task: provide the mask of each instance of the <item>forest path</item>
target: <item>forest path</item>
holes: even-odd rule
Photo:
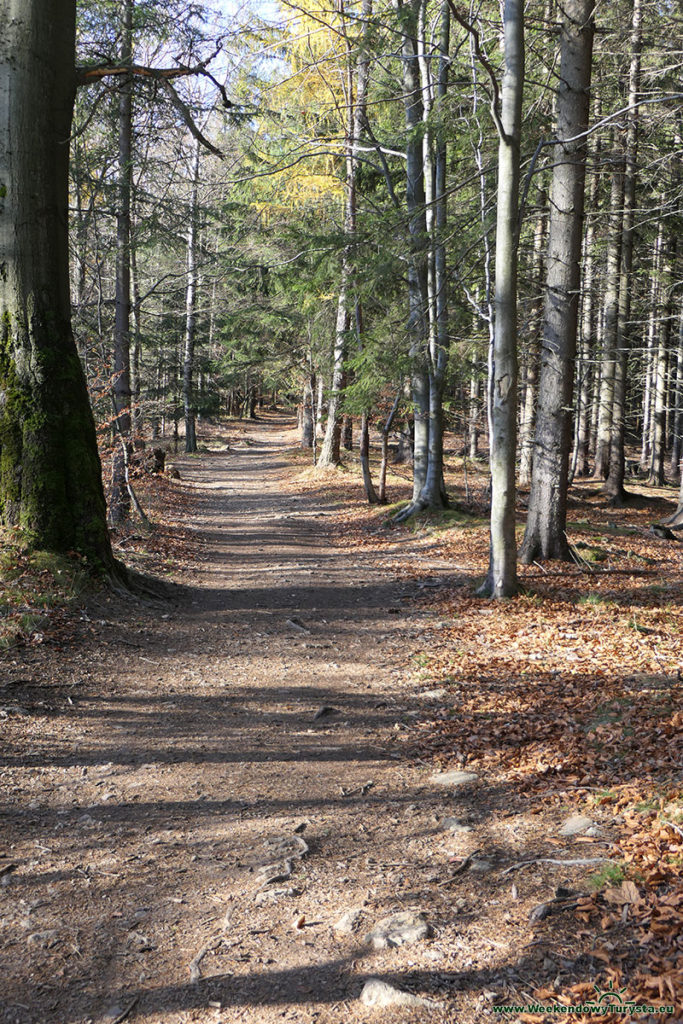
[[[418,589],[393,573],[388,559],[335,546],[336,505],[329,489],[295,495],[286,450],[296,445],[292,422],[273,417],[251,425],[225,449],[176,460],[185,486],[193,489],[193,530],[204,561],[185,576],[172,609],[109,601],[89,616],[81,643],[65,649],[51,669],[35,651],[18,654],[13,671],[50,679],[56,699],[46,719],[37,719],[27,749],[9,732],[4,761],[15,872],[6,876],[11,897],[9,994],[0,1021],[24,1024],[81,1024],[125,1019],[135,1024],[178,1024],[191,1021],[362,1021],[370,1011],[358,1000],[365,978],[377,975],[439,1000],[436,1019],[448,1019],[446,995],[456,983],[474,1005],[486,974],[452,969],[463,943],[453,937],[452,895],[436,884],[447,872],[440,818],[452,812],[453,796],[434,789],[427,766],[409,763],[399,750],[424,705],[411,680],[411,657],[431,613],[401,603]],[[361,939],[383,916],[401,911],[425,911],[437,936],[430,942],[370,952]],[[355,935],[334,930],[335,921],[351,910],[358,910]],[[382,1011],[384,1021],[416,1011],[404,1008]],[[411,555],[404,535],[397,558]]]

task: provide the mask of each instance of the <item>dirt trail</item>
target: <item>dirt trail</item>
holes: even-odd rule
[[[477,972],[453,929],[453,893],[439,885],[447,858],[438,822],[453,802],[429,784],[429,767],[409,764],[400,752],[402,735],[419,714],[419,697],[410,681],[410,653],[429,613],[405,606],[411,588],[365,553],[335,548],[331,527],[336,507],[282,485],[292,472],[283,455],[294,438],[289,421],[257,424],[227,450],[178,460],[184,483],[196,490],[194,526],[205,558],[168,607],[112,600],[84,616],[82,641],[58,654],[30,649],[16,653],[7,668],[9,681],[23,688],[23,706],[3,722],[3,844],[1,904],[4,956],[0,1021],[22,1024],[80,1024],[119,1020],[163,1024],[191,1021],[361,1021],[380,1012],[384,1021],[416,1011],[370,1010],[357,1001],[366,977],[379,976],[439,1001],[436,1019],[449,1019],[455,990],[463,990],[473,1008],[488,972]],[[373,953],[361,944],[364,934],[388,913],[423,910],[435,932],[431,941]],[[345,935],[332,927],[342,914],[361,907],[356,934]],[[285,855],[281,870],[259,869]]]

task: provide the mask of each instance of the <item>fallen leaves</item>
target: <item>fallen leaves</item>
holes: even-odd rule
[[[593,805],[612,817],[610,857],[623,864],[627,877],[577,901],[572,913],[593,938],[584,944],[605,966],[605,978],[626,986],[628,997],[674,1001],[678,1016],[683,1016],[683,780],[681,776],[681,735],[683,728],[680,634],[683,627],[683,580],[670,548],[646,534],[649,510],[623,510],[619,524],[610,522],[616,512],[590,504],[591,520],[569,525],[572,540],[583,533],[592,546],[599,540],[607,558],[597,573],[570,566],[540,574],[537,567],[521,568],[521,575],[533,588],[514,601],[490,606],[473,596],[477,576],[485,572],[489,540],[484,524],[441,531],[423,523],[399,572],[414,585],[414,603],[441,619],[439,632],[414,649],[415,679],[424,687],[445,689],[451,699],[423,713],[404,740],[415,756],[445,769],[455,766],[488,773],[508,788],[510,799],[526,800],[527,812],[546,814],[553,806]],[[345,515],[345,543],[373,549],[383,562],[393,544],[406,542],[406,528],[377,533],[377,512],[358,509]],[[419,551],[471,572],[461,586],[426,589]],[[579,836],[572,842],[602,844],[600,836]],[[574,986],[574,999],[590,994]],[[600,934],[610,937],[602,948],[597,940]]]

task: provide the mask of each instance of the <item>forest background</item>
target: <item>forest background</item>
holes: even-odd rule
[[[178,0],[84,0],[75,6],[48,0],[5,1],[36,22],[69,5],[77,16],[77,59],[46,33],[41,54],[71,128],[50,124],[51,102],[29,104],[35,93],[0,86],[2,118],[19,96],[25,167],[54,151],[60,160],[23,176],[24,217],[16,216],[11,144],[0,161],[0,214],[20,227],[1,234],[3,247],[43,229],[39,189],[64,172],[64,190],[49,202],[69,206],[68,241],[29,246],[30,259],[1,260],[0,504],[10,539],[112,565],[98,460],[90,443],[93,409],[117,555],[133,542],[145,508],[135,507],[137,481],[158,464],[154,449],[196,451],[197,427],[226,417],[251,419],[279,402],[299,406],[302,451],[323,476],[357,448],[365,498],[372,504],[406,496],[392,465],[412,478],[408,499],[390,507],[394,523],[448,522],[448,502],[455,522],[491,513],[490,562],[482,593],[503,598],[518,592],[517,543],[533,589],[482,627],[478,601],[448,597],[440,604],[468,635],[478,685],[462,698],[460,719],[436,716],[421,746],[447,759],[459,745],[488,764],[489,748],[476,751],[478,715],[510,700],[541,737],[520,753],[505,727],[500,738],[514,773],[527,755],[539,793],[562,773],[626,820],[621,846],[629,877],[578,907],[581,921],[599,919],[611,942],[630,913],[644,941],[630,955],[639,991],[664,999],[680,991],[680,717],[676,669],[680,582],[664,576],[674,558],[681,513],[660,501],[680,489],[683,422],[683,327],[681,281],[681,7],[666,0],[431,3],[426,0],[289,5],[219,13]],[[545,708],[538,710],[539,679],[520,674],[514,696],[486,689],[501,667],[493,653],[506,632],[531,649],[541,601],[544,621],[565,619],[582,599],[580,572],[595,574],[593,643],[628,629],[630,645],[616,642],[602,661],[614,667],[626,646],[638,650],[637,697],[624,698],[618,671],[594,670],[570,686],[550,668],[542,677]],[[569,545],[566,520],[570,484],[581,482],[587,542]],[[433,673],[449,673],[460,657],[454,641],[449,651],[425,653]],[[19,81],[39,79],[19,44],[6,64]],[[602,953],[617,986],[628,974],[614,947]],[[25,567],[26,547],[12,548],[12,572]],[[459,538],[463,546],[486,543],[477,528]],[[614,520],[614,508],[633,504],[633,521]],[[539,567],[548,558],[578,562],[572,569]],[[631,589],[599,590],[621,573]],[[515,514],[528,503],[529,514],[524,538]],[[90,400],[81,401],[82,366]],[[648,518],[666,519],[648,535]]]
[[[214,80],[195,75],[164,82],[154,75],[92,76],[78,93],[71,165],[73,327],[100,423],[117,439],[140,434],[183,436],[186,450],[193,451],[197,416],[248,415],[281,394],[301,402],[303,443],[313,446],[323,432],[319,466],[340,464],[340,444],[351,446],[350,419],[355,415],[368,500],[385,500],[385,482],[373,485],[367,460],[367,429],[399,430],[400,456],[413,459],[413,501],[403,514],[445,505],[442,430],[454,433],[468,459],[478,459],[492,437],[493,513],[508,549],[494,573],[491,591],[514,593],[514,465],[522,486],[537,476],[522,557],[568,557],[564,509],[568,480],[591,472],[611,502],[623,503],[625,472],[659,483],[680,478],[683,378],[680,279],[680,8],[668,3],[553,4],[419,4],[287,5],[277,10],[235,12],[216,47],[217,28],[198,5],[82,3],[79,10],[80,63],[163,66],[172,54],[183,69],[207,60]],[[110,521],[127,516],[128,500],[120,452],[115,459]],[[584,178],[563,211],[555,180],[567,169]],[[573,84],[561,69],[577,42],[584,48],[582,80]],[[517,123],[507,135],[501,119],[518,105]],[[568,265],[576,280],[549,280]],[[515,281],[503,283],[503,272],[514,263]],[[511,234],[505,243],[504,208]]]

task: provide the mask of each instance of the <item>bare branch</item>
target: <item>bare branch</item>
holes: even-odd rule
[[[482,49],[478,30],[469,22],[462,12],[458,10],[453,0],[447,0],[453,17],[459,25],[471,35],[473,41],[475,54],[488,76],[491,84],[492,96],[490,106],[492,117],[499,135],[503,141],[507,141],[507,136],[500,117],[500,91],[496,73],[488,58]]]
[[[159,80],[168,93],[173,106],[177,109],[189,130],[195,139],[210,152],[222,159],[224,155],[221,150],[214,146],[203,134],[197,126],[188,107],[182,100],[169,80],[163,78]]]

